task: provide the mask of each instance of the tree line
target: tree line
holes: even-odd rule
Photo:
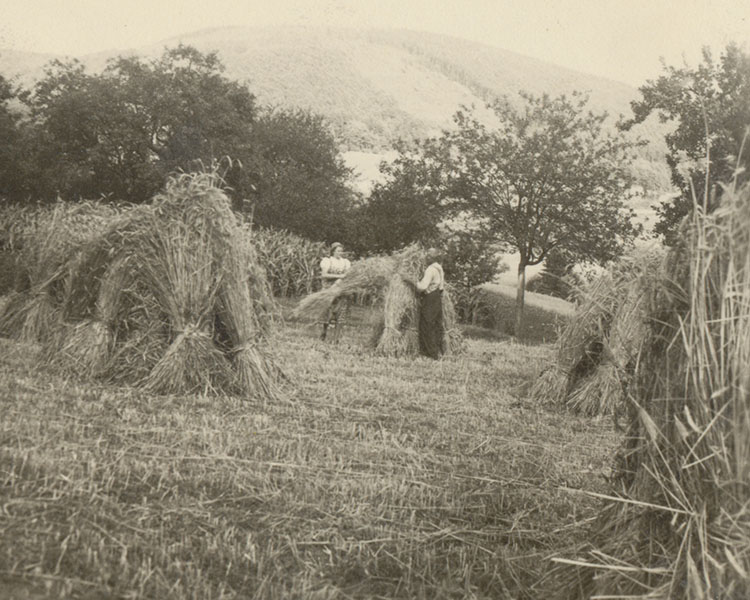
[[[106,198],[135,203],[145,202],[160,190],[170,172],[193,170],[224,161],[224,175],[237,210],[247,213],[260,225],[280,227],[318,239],[330,239],[347,230],[347,219],[355,203],[346,182],[350,175],[324,119],[305,110],[261,107],[247,85],[226,78],[217,55],[181,45],[150,61],[135,57],[119,57],[110,61],[101,73],[89,75],[79,61],[53,61],[46,67],[44,77],[30,90],[14,90],[8,81],[0,78],[0,122],[2,167],[0,171],[0,196],[16,202]],[[14,110],[10,101],[15,100],[22,110]]]
[[[707,50],[699,67],[665,67],[665,74],[641,86],[641,98],[632,104],[634,116],[613,130],[605,125],[606,115],[589,112],[585,94],[555,97],[521,94],[521,109],[503,97],[490,104],[493,119],[481,121],[473,107],[463,107],[454,115],[454,127],[430,138],[396,142],[397,158],[381,165],[383,180],[364,198],[347,185],[352,174],[343,161],[331,128],[321,116],[299,109],[260,106],[247,84],[227,79],[216,53],[204,54],[186,45],[167,50],[156,60],[122,56],[111,60],[100,74],[88,74],[79,61],[53,61],[33,89],[18,89],[0,75],[0,200],[20,202],[101,197],[130,202],[145,202],[158,191],[169,173],[225,162],[224,176],[236,209],[260,225],[284,229],[313,240],[343,242],[358,253],[390,252],[412,242],[437,243],[449,249],[446,274],[469,290],[488,279],[498,270],[497,251],[515,251],[520,257],[518,270],[517,329],[521,326],[526,268],[543,262],[556,268],[555,278],[576,261],[603,262],[617,258],[640,232],[628,203],[634,192],[631,165],[639,142],[626,138],[625,131],[654,113],[675,126],[667,138],[668,160],[677,194],[658,207],[657,232],[670,243],[681,220],[705,189],[714,200],[721,192],[720,182],[746,178],[750,151],[742,151],[750,118],[750,56],[738,46],[730,45],[716,61]]]

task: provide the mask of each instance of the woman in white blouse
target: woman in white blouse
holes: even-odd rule
[[[331,245],[330,256],[324,257],[320,262],[322,287],[325,289],[337,284],[339,279],[343,277],[351,266],[350,260],[343,257],[344,250],[342,244],[337,242]],[[328,312],[327,317],[323,325],[323,330],[321,336],[322,341],[326,339],[329,327],[336,328],[341,322],[348,307],[348,299],[345,297],[340,297],[333,302]],[[338,339],[339,329],[334,332],[335,339]]]
[[[420,307],[418,332],[419,332],[420,353],[437,360],[444,353],[444,344],[443,337],[444,333],[442,307],[442,294],[445,286],[443,269],[440,263],[441,253],[437,248],[429,248],[426,253],[426,261],[428,265],[421,280],[416,283],[417,290],[422,293]]]

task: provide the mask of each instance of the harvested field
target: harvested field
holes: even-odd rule
[[[584,491],[605,492],[610,458],[618,441],[608,422],[545,410],[529,402],[524,393],[550,348],[469,339],[466,353],[441,360],[375,357],[360,345],[370,328],[355,322],[337,346],[322,343],[304,328],[283,328],[277,341],[282,369],[290,376],[278,402],[264,403],[236,397],[192,395],[152,395],[131,388],[75,383],[34,366],[36,346],[0,339],[0,388],[4,417],[0,425],[0,586],[37,598],[83,597],[194,598],[537,598],[537,582],[550,563],[547,558],[574,545],[576,526],[594,518],[601,502]]]

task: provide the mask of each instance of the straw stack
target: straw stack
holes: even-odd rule
[[[615,290],[624,294],[622,300],[614,309],[608,334],[602,336],[602,348],[599,363],[590,374],[582,380],[578,386],[574,387],[567,400],[567,405],[575,411],[588,415],[612,414],[622,405],[629,382],[643,342],[647,334],[646,317],[646,280],[653,275],[641,274],[634,277],[625,290],[619,285]]]
[[[82,244],[60,272],[64,274],[49,282],[65,290],[57,308],[62,316],[55,333],[43,346],[41,356],[51,364],[66,371],[139,386],[155,393],[236,393],[267,398],[274,396],[279,371],[268,351],[273,303],[263,266],[259,265],[246,231],[242,229],[215,175],[210,173],[185,174],[170,179],[165,190],[150,204],[125,211],[100,235]]]
[[[570,394],[579,384],[593,373],[600,361],[604,346],[603,341],[608,335],[618,298],[615,281],[610,273],[606,272],[580,291],[581,299],[575,313],[570,319],[558,337],[555,352],[555,361],[542,372],[532,388],[531,393],[532,397],[543,402],[563,403],[567,401]]]
[[[581,291],[578,308],[558,337],[555,363],[543,372],[532,389],[532,395],[538,400],[564,404],[574,411],[589,415],[612,414],[621,406],[647,330],[646,322],[649,292],[657,275],[658,267],[663,255],[660,250],[651,250],[634,253],[613,266]]]
[[[294,312],[295,316],[318,320],[324,318],[329,308],[337,298],[359,294],[375,298],[382,314],[374,326],[370,344],[376,354],[387,356],[419,355],[418,323],[419,319],[419,298],[416,290],[411,283],[426,267],[424,251],[418,245],[412,245],[388,257],[372,257],[355,262],[347,273],[335,285],[305,297]],[[443,303],[444,344],[446,354],[455,354],[463,350],[463,339],[457,326],[456,313],[448,290],[442,295]]]
[[[632,380],[628,435],[616,459],[615,489],[590,534],[590,543],[573,558],[557,558],[562,565],[551,574],[558,592],[553,596],[569,598],[592,597],[737,599],[750,598],[750,188],[740,192],[726,191],[716,212],[706,215],[700,206],[695,209],[681,247],[675,248],[664,265],[662,287],[651,290],[648,336]]]

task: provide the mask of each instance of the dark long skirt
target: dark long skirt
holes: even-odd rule
[[[421,353],[436,360],[444,353],[443,340],[442,290],[436,290],[424,295],[421,302],[419,320],[419,340]]]

